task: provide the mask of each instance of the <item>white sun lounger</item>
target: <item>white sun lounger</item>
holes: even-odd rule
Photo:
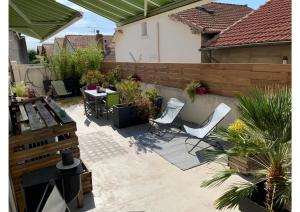
[[[150,125],[149,132],[150,131],[154,124],[156,124],[160,126],[158,127],[163,127],[166,129],[166,127],[170,127],[175,126],[174,123],[176,118],[178,117],[180,122],[181,127],[182,125],[182,121],[180,116],[180,112],[184,106],[185,104],[185,103],[175,98],[170,98],[170,99],[167,104],[160,117],[156,119],[152,120],[150,120]],[[163,136],[163,135],[168,132],[166,131],[165,131],[162,135],[158,134],[155,135]]]
[[[206,122],[207,122],[203,127],[199,128],[191,128],[185,125],[184,126],[185,131],[187,132],[189,136],[188,137],[185,142],[187,142],[188,139],[195,138],[199,139],[199,140],[194,146],[191,150],[188,151],[189,153],[204,139],[212,132],[215,128],[226,116],[230,111],[231,109],[230,107],[223,103],[222,103],[218,105],[212,114],[207,120]]]

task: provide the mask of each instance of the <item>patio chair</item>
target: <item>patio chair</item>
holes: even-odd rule
[[[102,109],[102,113],[106,113],[106,117],[108,121],[108,117],[109,113],[112,113],[113,106],[119,104],[120,104],[120,96],[119,92],[116,92],[112,93],[107,93],[106,99],[102,100],[103,106],[101,109]]]
[[[80,90],[83,96],[84,108],[84,114],[87,116],[94,112],[96,115],[96,100],[93,99],[86,95],[86,93],[85,93],[83,88],[80,88]]]
[[[66,90],[64,82],[62,80],[58,80],[56,81],[51,81],[51,84],[54,92],[54,96],[57,97],[64,97],[69,96],[73,93]]]
[[[170,98],[165,108],[161,114],[162,115],[158,118],[153,120],[152,118],[150,121],[150,126],[148,130],[150,132],[161,137],[163,137],[169,130],[166,128],[171,128],[172,126],[176,126],[176,118],[178,119],[179,123],[179,128],[182,128],[183,124],[182,125],[182,120],[180,114],[181,111],[185,104],[185,103],[175,98]],[[159,128],[160,127],[164,128],[164,132],[161,133],[163,134],[156,133],[153,131],[151,131],[152,128],[156,128],[154,126],[154,124],[157,124]],[[175,135],[171,140],[177,135],[175,133]]]
[[[187,143],[187,140],[193,138],[199,139],[198,141],[191,150],[188,151],[188,154],[189,153],[195,149],[200,142],[208,137],[208,136],[215,128],[226,116],[230,111],[231,109],[230,107],[223,103],[219,104],[211,115],[202,123],[202,127],[200,128],[191,128],[185,125],[184,126],[185,131],[188,133],[188,136],[186,140],[185,139],[185,143]]]

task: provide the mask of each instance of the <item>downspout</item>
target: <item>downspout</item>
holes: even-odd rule
[[[159,36],[160,38],[159,34],[160,36],[159,29],[159,22],[157,22],[157,62],[160,63],[160,41]]]

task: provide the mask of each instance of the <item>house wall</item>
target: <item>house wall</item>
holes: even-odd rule
[[[20,64],[28,63],[29,61],[26,44],[25,37],[21,36],[20,35],[20,40],[18,37],[15,32],[9,31],[9,58],[11,61],[15,61]]]
[[[281,64],[283,56],[287,56],[289,60],[288,61],[289,65],[291,62],[291,44],[283,44],[285,45],[269,46],[256,47],[240,48],[230,48],[214,50],[213,49],[212,54],[213,60],[210,62],[216,63],[264,63]],[[210,61],[203,61],[205,62],[209,62]]]
[[[75,51],[70,42],[67,40],[64,45],[67,51],[70,52],[74,52]]]
[[[53,55],[59,55],[61,50],[61,48],[59,46],[58,42],[54,42]]]
[[[203,0],[203,1],[189,5],[189,8],[185,7],[154,16],[140,21],[117,28],[123,31],[115,39],[116,62],[135,62],[130,55],[130,52],[137,62],[158,63],[158,62],[165,63],[201,63],[201,54],[198,50],[201,45],[201,34],[193,34],[188,26],[172,19],[168,16],[176,12],[208,3],[210,1]],[[147,26],[148,36],[142,36],[142,28],[141,23],[147,22]]]
[[[181,116],[183,120],[194,123],[199,124],[203,123],[214,110],[220,103],[224,103],[233,109],[230,112],[226,117],[220,124],[220,126],[227,126],[233,122],[238,118],[237,106],[236,106],[238,102],[235,98],[231,97],[226,97],[218,95],[210,94],[200,95],[196,95],[195,100],[193,103],[191,101],[184,90],[165,86],[142,83],[142,88],[144,92],[149,89],[154,88],[154,87],[158,89],[160,94],[164,98],[163,103],[164,106],[168,100],[173,97],[185,102],[185,106],[181,112]]]

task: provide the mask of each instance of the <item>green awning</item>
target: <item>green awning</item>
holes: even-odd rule
[[[45,40],[57,33],[81,18],[82,14],[79,12],[63,5],[53,0],[9,0],[9,30],[15,31],[24,34],[41,40]]]
[[[142,19],[146,17],[150,17],[170,10],[175,9],[201,0],[68,0],[97,14],[113,21],[119,26],[131,23]]]

